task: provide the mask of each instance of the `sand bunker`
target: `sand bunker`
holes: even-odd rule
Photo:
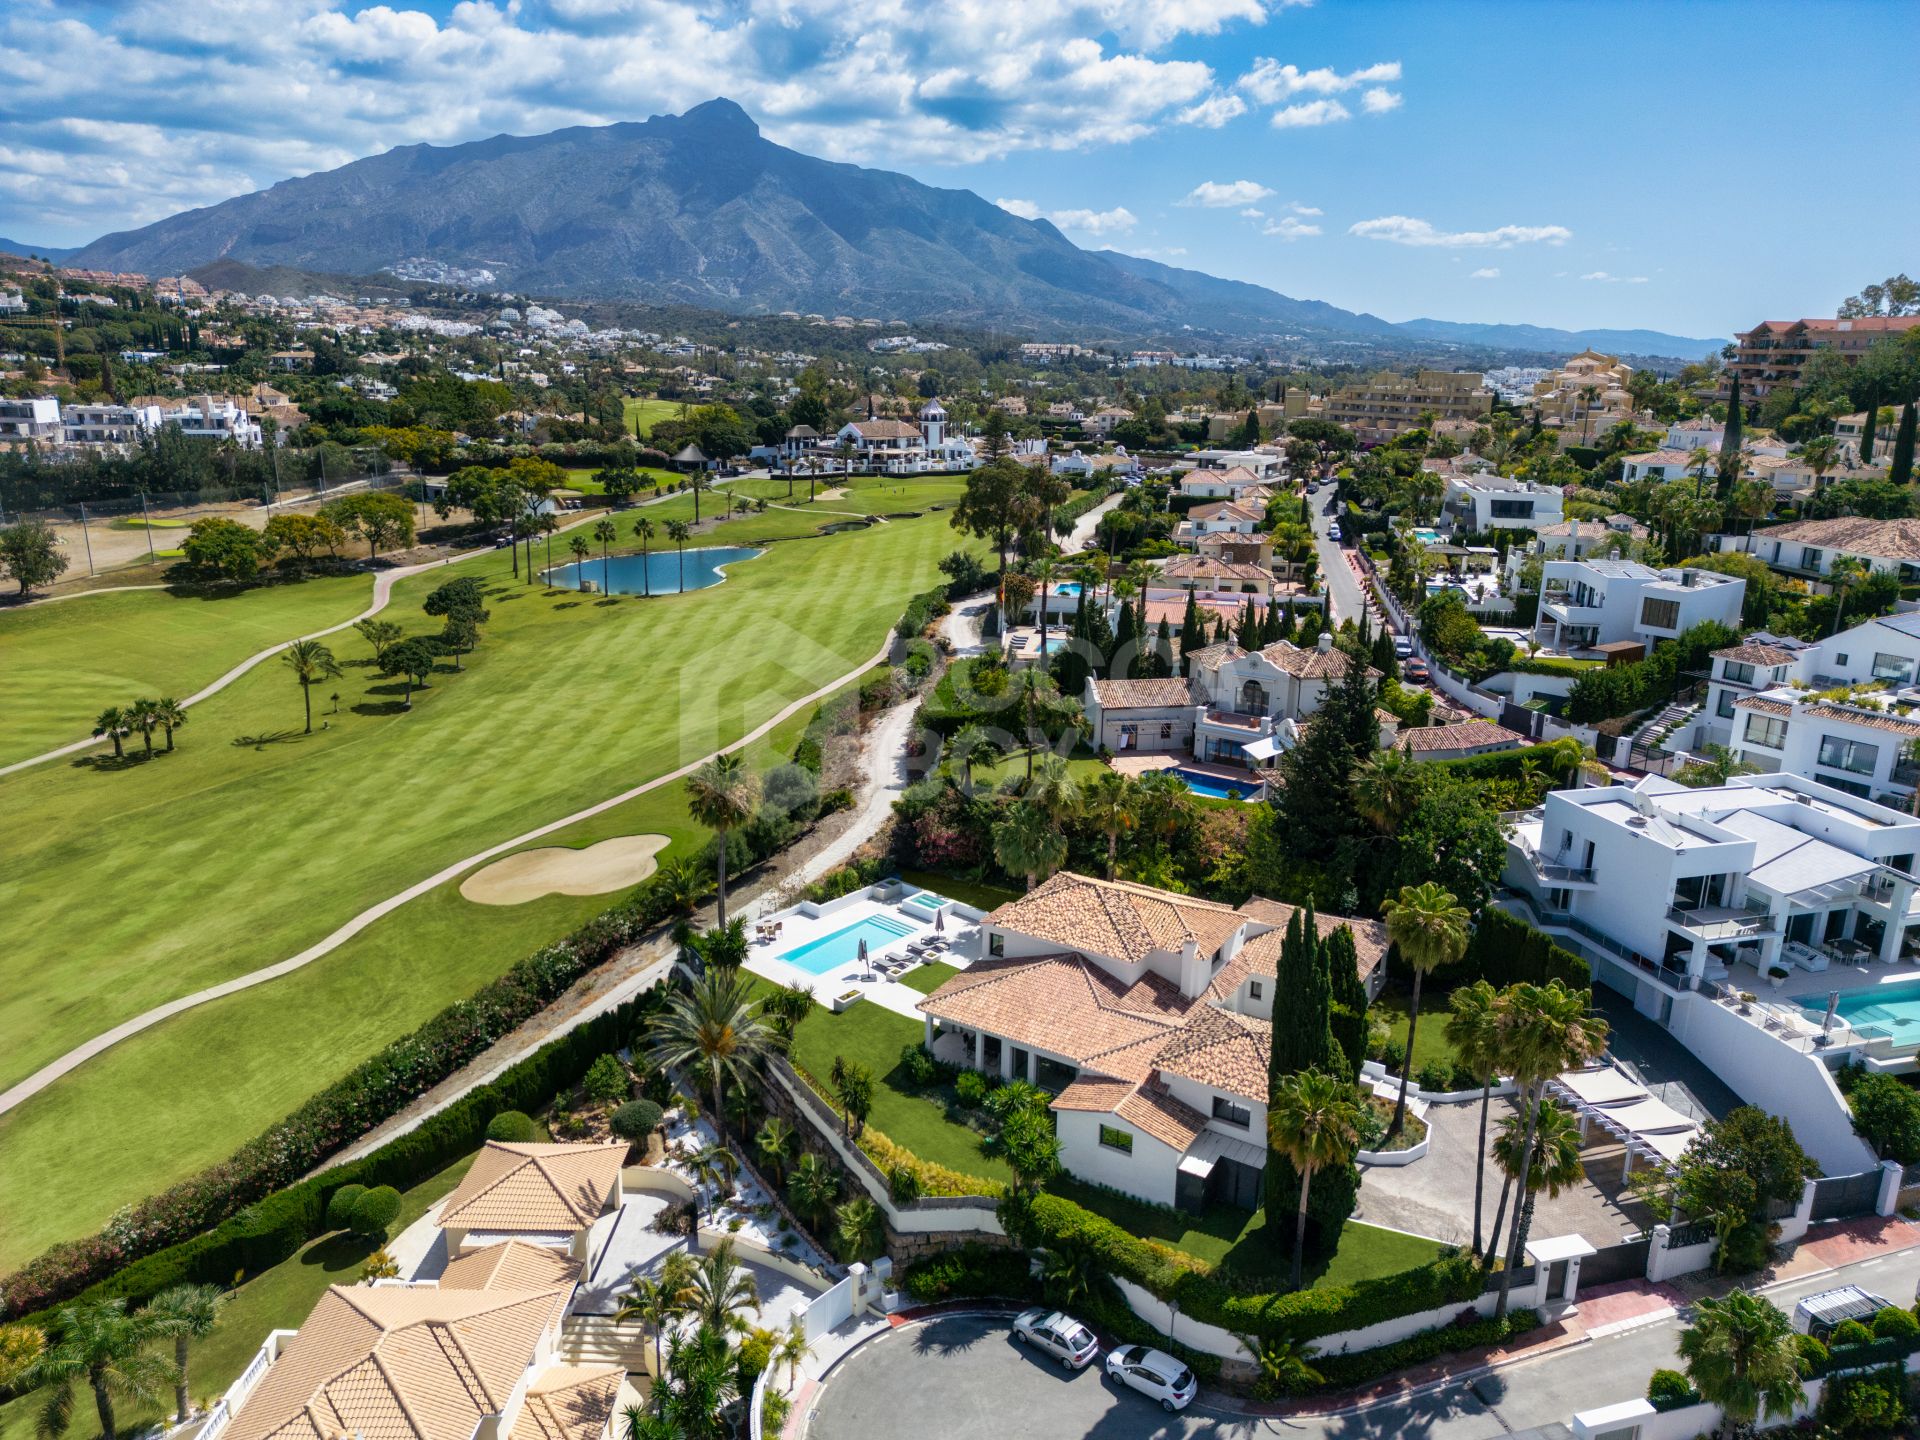
[[[650,834],[615,837],[581,849],[550,847],[517,852],[486,865],[462,882],[459,893],[472,902],[493,905],[515,905],[553,894],[581,896],[596,895],[631,887],[655,872],[657,855],[669,842],[666,836]]]

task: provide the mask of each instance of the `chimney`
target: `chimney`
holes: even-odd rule
[[[1196,939],[1189,937],[1183,944],[1181,953],[1179,987],[1182,994],[1190,998],[1196,998],[1204,992],[1211,980],[1212,970],[1210,959],[1199,956]]]
[[[1317,650],[1323,654],[1330,652],[1333,645],[1333,635],[1329,632],[1323,632],[1317,638]]]

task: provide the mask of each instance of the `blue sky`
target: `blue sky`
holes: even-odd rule
[[[1080,244],[1110,246],[1378,314],[1726,334],[1764,317],[1825,313],[1862,284],[1915,264],[1907,239],[1920,229],[1907,104],[1912,3],[1879,3],[1409,3],[1405,0],[869,0],[463,0],[387,6],[348,0],[12,0],[0,9],[0,236],[67,245],[391,147],[644,117],[728,94],[782,144],[974,190],[1023,214],[1048,216]]]

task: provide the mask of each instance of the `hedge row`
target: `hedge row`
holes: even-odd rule
[[[1120,487],[1122,482],[1112,480],[1104,482],[1095,481],[1088,490],[1053,508],[1052,522],[1056,535],[1067,531],[1090,510],[1094,508]]]
[[[1312,1361],[1324,1380],[1321,1389],[1345,1390],[1443,1355],[1487,1345],[1496,1345],[1533,1330],[1545,1322],[1539,1313],[1528,1308],[1510,1312],[1502,1319],[1482,1318],[1425,1329],[1399,1342]]]
[[[1391,1276],[1344,1286],[1328,1286],[1286,1293],[1238,1294],[1178,1250],[1133,1236],[1114,1223],[1060,1197],[1043,1194],[1033,1198],[1024,1218],[1031,1240],[1048,1248],[1081,1246],[1094,1254],[1105,1271],[1143,1286],[1160,1299],[1177,1301],[1182,1315],[1271,1341],[1304,1341],[1474,1299],[1482,1291],[1482,1274],[1472,1257],[1461,1253]]]
[[[244,1219],[257,1227],[268,1196],[295,1181],[457,1070],[546,1007],[585,974],[670,915],[670,900],[650,882],[561,941],[535,953],[471,996],[446,1008],[410,1034],[388,1045],[222,1162],[120,1213],[99,1234],[54,1246],[0,1282],[0,1319],[42,1309],[98,1284],[120,1268],[208,1231],[249,1205],[257,1209]]]
[[[1557,979],[1572,989],[1585,990],[1591,987],[1591,968],[1587,961],[1552,941],[1547,935],[1509,913],[1490,906],[1482,911],[1462,962],[1443,972],[1449,984],[1468,984],[1484,978],[1497,989],[1517,983],[1542,985]]]
[[[910,639],[923,633],[933,621],[947,614],[950,608],[946,592],[946,585],[942,585],[913,596],[895,627],[895,633],[902,638]]]

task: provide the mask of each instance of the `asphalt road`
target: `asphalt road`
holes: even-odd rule
[[[1337,506],[1336,490],[1328,485],[1317,495],[1309,497],[1313,505],[1312,524],[1316,537],[1320,570],[1329,590],[1332,609],[1331,619],[1336,623],[1349,617],[1358,619],[1365,605],[1360,585],[1340,546],[1329,538],[1327,533]]]
[[[1181,1440],[1201,1436],[1232,1440],[1285,1435],[1310,1440],[1488,1440],[1568,1423],[1573,1413],[1641,1395],[1652,1369],[1675,1364],[1681,1323],[1677,1318],[1651,1323],[1358,1413],[1320,1417],[1257,1420],[1226,1415],[1197,1404],[1181,1415],[1165,1415],[1151,1400],[1106,1381],[1099,1361],[1074,1374],[1012,1342],[1006,1319],[958,1314],[907,1326],[865,1345],[830,1373],[807,1418],[805,1440],[1000,1440],[1010,1436],[1040,1440]],[[1919,1249],[1877,1258],[1769,1291],[1767,1297],[1786,1310],[1805,1294],[1853,1282],[1897,1303],[1911,1300],[1920,1271]]]

